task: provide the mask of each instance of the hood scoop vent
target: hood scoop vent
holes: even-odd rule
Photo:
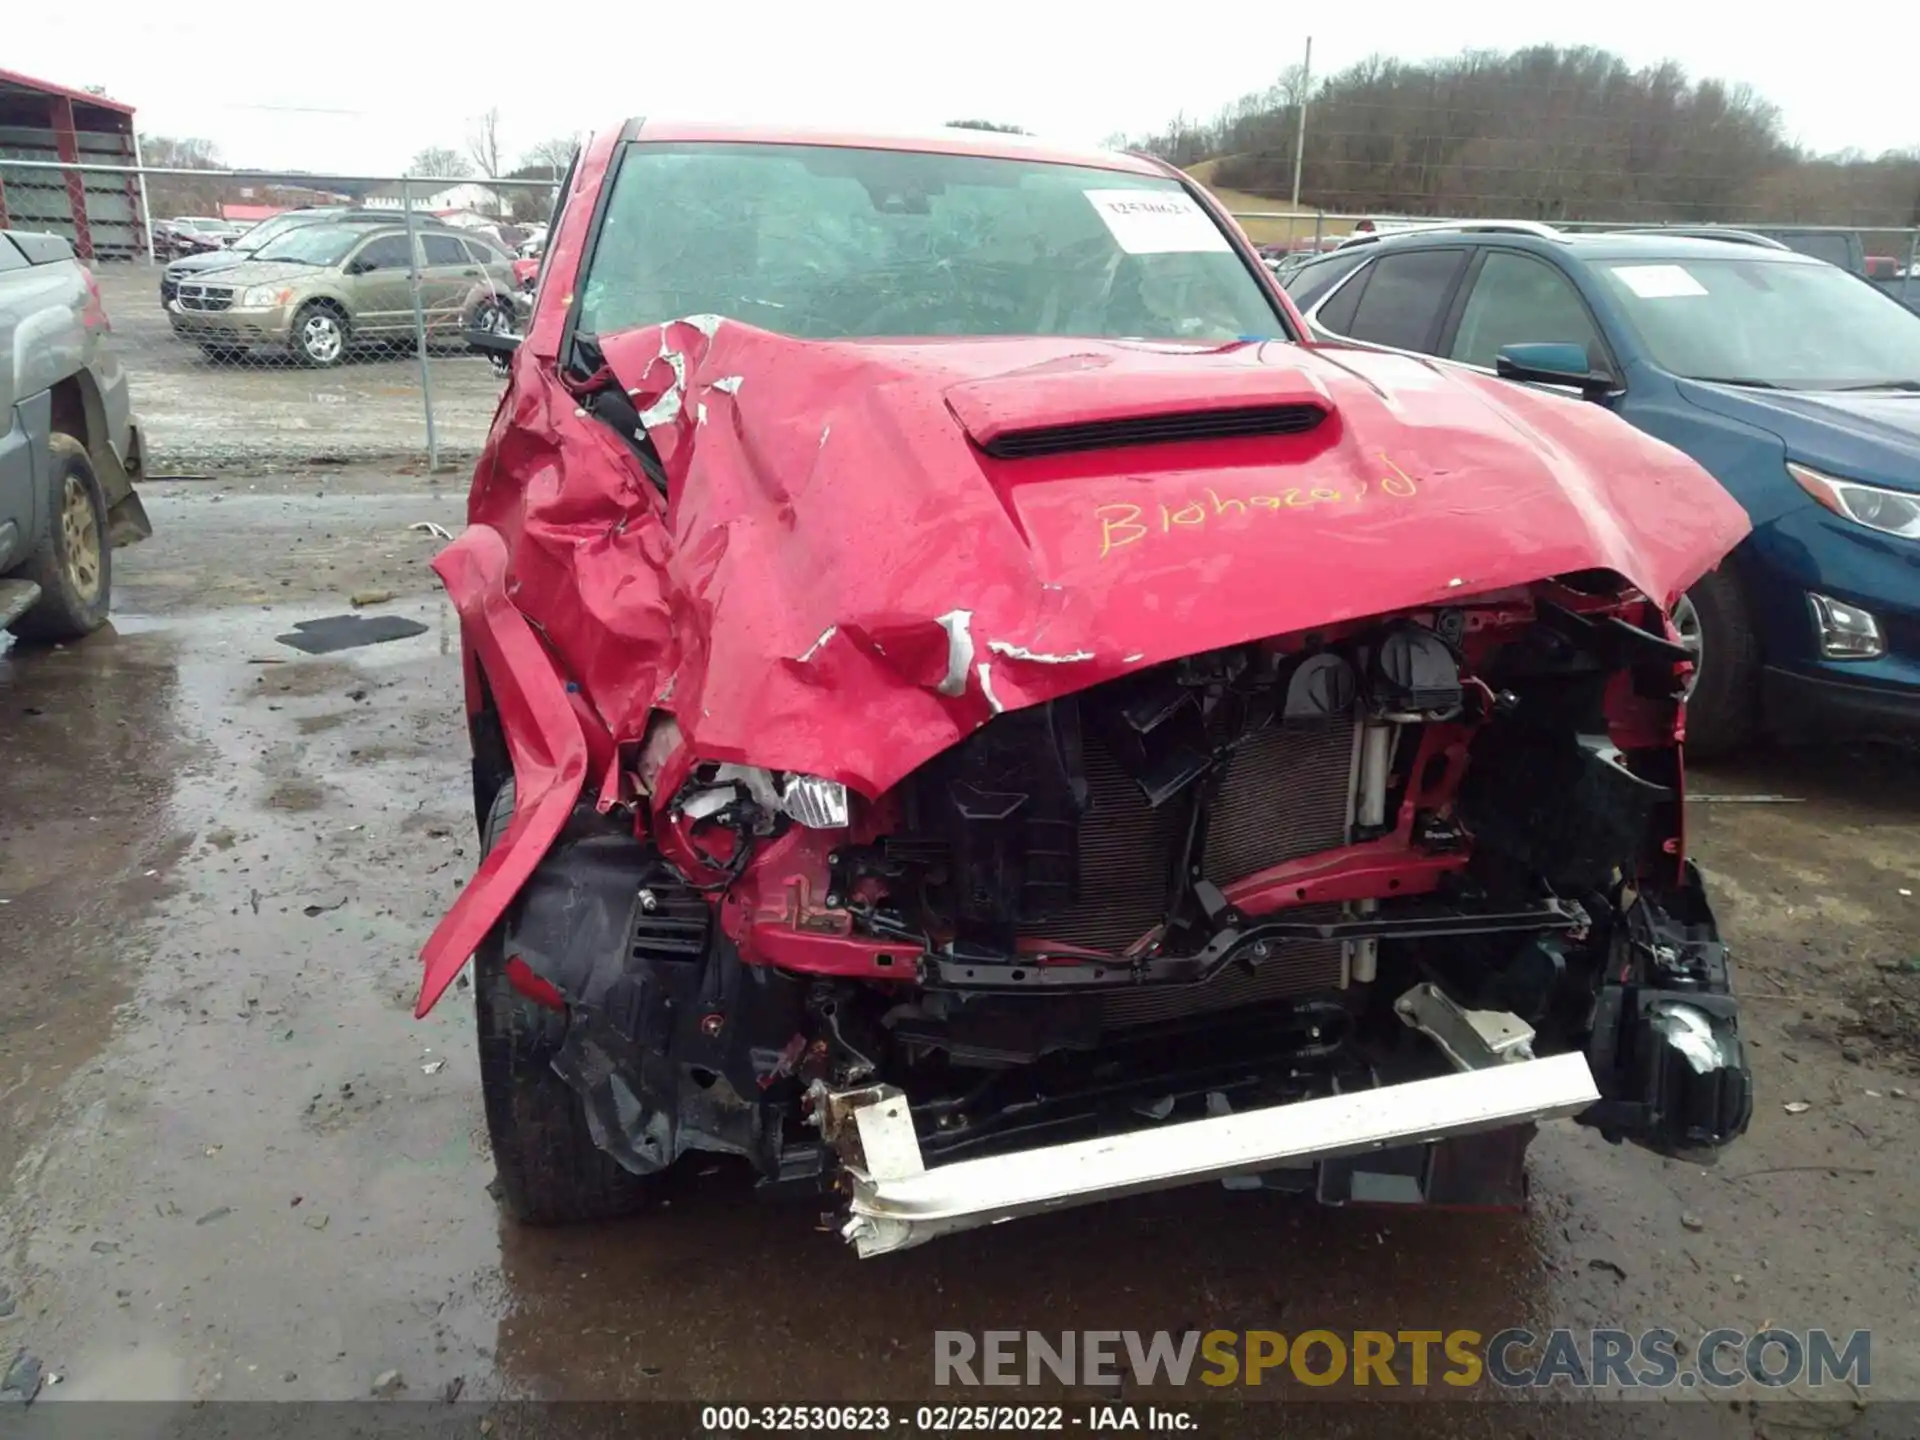
[[[1023,459],[1138,445],[1202,440],[1297,435],[1310,431],[1326,419],[1327,409],[1315,404],[1289,403],[1116,418],[1003,431],[980,445],[986,454],[1001,460]]]

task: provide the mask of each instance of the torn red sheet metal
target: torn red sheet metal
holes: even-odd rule
[[[512,757],[516,780],[516,801],[510,824],[423,948],[424,972],[415,1014],[424,1017],[452,981],[565,825],[588,773],[589,746],[564,685],[528,623],[507,599],[508,551],[499,534],[486,526],[470,526],[432,562],[461,618],[466,641],[479,655]]]

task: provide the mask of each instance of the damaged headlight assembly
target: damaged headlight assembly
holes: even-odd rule
[[[845,829],[850,822],[849,796],[845,785],[816,776],[770,771],[762,767],[731,764],[716,765],[710,775],[695,780],[682,794],[676,808],[694,820],[712,817],[744,799],[770,816],[782,815],[805,828],[818,830]]]

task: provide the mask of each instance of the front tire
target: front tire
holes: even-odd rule
[[[57,432],[51,436],[52,482],[48,492],[49,512],[39,543],[17,574],[41,586],[41,598],[9,627],[18,640],[50,643],[76,640],[100,628],[108,619],[111,585],[111,547],[105,498],[83,444],[70,436]]]
[[[1696,675],[1686,708],[1686,753],[1693,758],[1710,759],[1730,754],[1748,745],[1759,727],[1760,648],[1739,579],[1730,564],[1723,564],[1698,580],[1675,609],[1676,627],[1695,654]]]
[[[528,998],[515,988],[506,971],[507,940],[504,923],[491,930],[474,955],[474,985],[482,1091],[501,1201],[515,1221],[536,1225],[601,1221],[631,1215],[648,1207],[659,1177],[639,1177],[625,1170],[593,1142],[581,1097],[552,1068],[567,1032],[567,1015]],[[509,780],[497,794],[484,828],[483,850],[489,850],[506,830],[514,804],[514,784]]]
[[[469,327],[487,334],[512,334],[514,326],[514,315],[509,304],[496,298],[483,301],[476,307]]]
[[[294,317],[291,336],[293,353],[303,365],[319,368],[328,368],[339,364],[344,358],[351,329],[344,314],[334,306],[314,301],[301,308]]]

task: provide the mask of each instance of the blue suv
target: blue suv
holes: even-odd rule
[[[1859,277],[1753,234],[1708,238],[1664,232],[1571,233],[1521,222],[1485,222],[1400,233],[1343,247],[1297,270],[1285,284],[1318,339],[1420,353],[1585,398],[1685,452],[1713,474],[1751,515],[1753,535],[1674,606],[1674,623],[1699,660],[1688,708],[1688,750],[1705,756],[1739,747],[1763,724],[1774,731],[1835,730],[1843,721],[1883,726],[1920,723],[1920,317]]]

